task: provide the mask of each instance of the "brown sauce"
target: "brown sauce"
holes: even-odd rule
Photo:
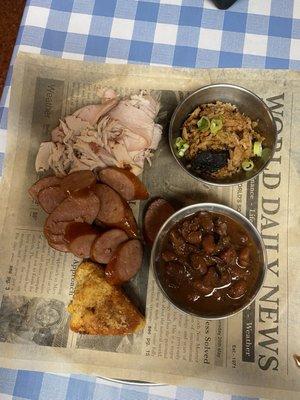
[[[92,233],[96,233],[98,232],[96,228],[95,228],[91,225],[85,222],[70,222],[67,226],[66,228],[65,237],[66,242],[70,243],[71,242],[75,239],[80,236],[88,235]]]
[[[211,316],[230,313],[241,308],[254,294],[259,275],[261,263],[261,257],[253,240],[244,227],[229,217],[217,213],[201,211],[181,220],[170,230],[166,236],[158,266],[158,277],[164,290],[172,301],[182,309],[197,314]]]

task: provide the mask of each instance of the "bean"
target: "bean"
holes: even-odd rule
[[[169,250],[167,250],[162,253],[162,258],[165,262],[174,261],[177,259],[177,255],[171,251]]]
[[[205,286],[205,285],[202,281],[198,280],[193,283],[193,286],[195,290],[198,293],[205,295],[207,295],[212,292],[213,288],[211,287]]]
[[[212,218],[208,213],[204,212],[200,212],[198,218],[198,220],[201,225],[205,231],[210,233],[214,231],[214,224]]]
[[[229,247],[218,256],[226,263],[230,265],[235,263],[236,262],[237,254],[234,248],[233,247]]]
[[[239,257],[238,260],[240,265],[244,267],[245,267],[249,264],[250,258],[250,249],[249,247],[245,247],[241,249],[239,253]]]
[[[206,274],[208,269],[206,264],[205,260],[202,255],[198,253],[199,254],[195,253],[197,254],[192,254],[190,258],[191,258],[191,263],[193,268],[198,271],[201,275],[205,275]]]
[[[184,239],[180,233],[180,232],[175,229],[172,229],[170,233],[170,239],[172,243],[175,247],[177,247],[181,246],[185,244],[185,240]]]
[[[216,264],[216,258],[213,256],[209,255],[205,255],[204,258],[205,261],[207,266],[211,266]]]
[[[220,248],[226,248],[230,243],[230,238],[227,236],[221,236],[220,240],[218,244]]]
[[[194,245],[190,244],[191,243],[186,243],[185,248],[185,255],[196,253],[200,252],[199,251],[199,248]]]
[[[204,236],[202,243],[203,248],[206,253],[209,254],[213,254],[216,249],[216,244],[215,244],[213,235],[209,234],[211,235],[208,235]]]
[[[224,221],[223,223],[220,219],[216,219],[218,220],[215,223],[216,231],[215,229],[216,233],[217,233],[221,236],[226,236],[227,234],[227,225]]]
[[[185,238],[192,232],[199,230],[200,227],[198,223],[192,219],[188,218],[190,219],[188,219],[182,223],[182,226],[180,227],[180,231],[183,237]]]
[[[230,284],[232,278],[230,272],[227,270],[223,270],[219,279],[219,282],[218,287],[222,287],[226,285]]]
[[[184,220],[182,224],[179,229],[183,237],[184,237],[188,236],[191,231],[190,225],[190,221],[188,220]]]
[[[228,296],[233,299],[238,299],[245,295],[247,288],[246,282],[244,280],[240,280],[236,282],[229,288],[228,292]]]
[[[201,231],[194,231],[196,232],[191,232],[187,235],[186,240],[190,243],[194,245],[200,244],[202,240],[202,235]]]
[[[179,255],[184,255],[185,253],[185,249],[186,243],[184,239],[180,233],[175,229],[170,232],[170,239],[172,243],[175,253]]]
[[[208,287],[212,289],[218,286],[218,275],[214,267],[210,267],[207,272],[202,281],[205,287]]]

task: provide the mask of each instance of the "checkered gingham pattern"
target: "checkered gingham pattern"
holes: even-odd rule
[[[255,398],[235,396],[175,386],[159,385],[145,386],[116,383],[108,380],[81,375],[58,375],[46,373],[18,370],[0,369],[0,400],[103,400],[260,400]]]
[[[28,0],[26,6],[6,83],[0,104],[0,172],[2,169],[5,149],[8,109],[13,60],[19,50],[65,58],[114,63],[136,63],[182,67],[201,68],[221,67],[276,68],[300,69],[300,0],[240,0],[227,11],[217,10],[210,0]],[[240,400],[245,398],[171,386],[132,386],[119,384],[97,378],[73,375],[58,375],[18,370],[0,369],[0,399],[63,400],[67,399],[124,400]]]

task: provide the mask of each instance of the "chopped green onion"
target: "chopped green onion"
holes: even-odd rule
[[[175,141],[175,146],[179,149],[186,143],[184,139],[181,137],[177,137]]]
[[[189,147],[189,146],[187,143],[183,145],[178,151],[178,155],[179,157],[183,157],[185,153]]]
[[[181,137],[177,137],[175,141],[175,145],[177,148],[177,153],[179,157],[183,157],[186,151],[189,147],[189,144]]]
[[[242,165],[242,169],[247,172],[252,170],[254,166],[254,164],[252,160],[246,160],[244,161],[243,161]]]
[[[260,157],[262,156],[262,146],[261,142],[257,141],[255,142],[254,143],[253,148],[253,152],[255,156]]]
[[[178,154],[179,157],[183,157],[185,153],[189,147],[189,146],[187,143],[185,144],[180,148],[182,149],[179,149]]]
[[[210,121],[207,117],[203,116],[202,116],[200,120],[197,123],[198,129],[202,132],[209,130],[210,126]]]
[[[212,134],[216,134],[218,131],[222,129],[223,124],[221,119],[217,119],[213,118],[210,123],[210,130]]]

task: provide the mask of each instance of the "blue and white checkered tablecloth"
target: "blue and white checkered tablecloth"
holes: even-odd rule
[[[0,175],[2,170],[6,143],[8,110],[13,61],[18,51],[24,51],[74,59],[114,63],[138,63],[192,68],[231,67],[300,69],[300,0],[240,0],[227,11],[217,10],[210,0],[28,0],[22,21],[6,83],[0,104]],[[125,400],[214,400],[239,400],[244,398],[172,386],[141,387],[115,383],[92,377],[72,375],[58,375],[25,371],[17,371],[0,368],[0,399],[29,399],[62,400],[66,399]]]
[[[107,400],[260,400],[257,398],[253,398],[229,395],[199,390],[177,386],[163,385],[149,386],[131,385],[118,383],[103,379],[80,375],[58,375],[47,373],[29,371],[4,369],[0,369],[0,400]]]

